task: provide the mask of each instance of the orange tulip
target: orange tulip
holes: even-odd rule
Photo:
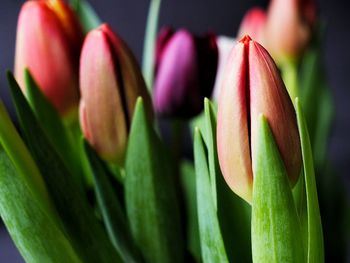
[[[24,74],[24,69],[28,68],[44,93],[62,115],[66,115],[78,106],[79,96],[78,74],[79,70],[79,60],[80,50],[83,40],[83,35],[81,27],[75,15],[68,5],[60,0],[41,0],[37,1],[28,1],[23,4],[18,20],[15,61],[15,76],[23,91],[25,91]]]

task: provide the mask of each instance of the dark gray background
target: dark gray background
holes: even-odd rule
[[[325,61],[329,80],[336,103],[336,116],[334,128],[330,143],[330,156],[339,174],[343,176],[345,181],[349,183],[350,178],[348,169],[350,168],[350,142],[349,138],[350,126],[350,20],[350,0],[334,1],[318,0],[320,15],[327,23],[326,39],[324,43]],[[186,27],[198,33],[211,30],[220,35],[234,36],[237,30],[240,21],[246,10],[255,5],[266,6],[267,0],[186,0],[163,0],[160,19],[160,25],[171,25],[175,27]],[[102,19],[110,24],[129,44],[139,59],[141,56],[145,24],[149,1],[137,0],[90,0]],[[17,16],[23,1],[15,0],[2,0],[0,7],[0,94],[2,99],[12,112],[12,107],[9,101],[8,89],[5,78],[6,69],[12,69],[14,53]],[[0,262],[23,262],[19,256],[4,229],[0,226]]]

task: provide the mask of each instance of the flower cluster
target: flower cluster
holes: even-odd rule
[[[310,51],[318,54],[312,41],[318,18],[314,0],[271,0],[267,11],[256,7],[248,11],[242,21],[235,39],[210,32],[198,34],[185,29],[162,28],[156,38],[160,0],[151,0],[145,43],[145,60],[152,58],[151,68],[141,69],[126,41],[106,23],[102,23],[86,0],[72,1],[72,6],[62,0],[28,0],[23,5],[18,18],[14,76],[8,73],[9,84],[21,132],[17,131],[4,107],[0,102],[0,215],[22,256],[28,262],[170,262],[324,262],[323,234],[315,178],[314,160],[318,171],[325,158],[314,149],[326,149],[326,137],[321,141],[319,133],[327,134],[330,123],[322,119],[323,105],[331,100],[324,84],[322,97],[314,96],[318,107],[310,109],[306,94],[316,94],[317,83],[300,84],[299,73],[315,81],[322,75],[316,71],[319,61],[305,55]],[[188,127],[192,132],[194,159],[183,160],[183,133]],[[304,64],[314,67],[312,71],[302,68]],[[311,121],[316,128],[307,129]]]

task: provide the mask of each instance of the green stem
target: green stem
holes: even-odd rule
[[[176,165],[177,165],[180,163],[182,147],[183,138],[184,122],[181,120],[173,120],[171,124],[172,124],[172,135],[171,142],[173,157],[175,161]]]
[[[284,81],[289,94],[293,102],[294,102],[295,98],[299,96],[299,91],[298,74],[298,70],[297,63],[293,62],[286,62],[285,64],[281,65],[282,75],[282,77]]]
[[[149,91],[151,92],[153,84],[154,66],[154,60],[155,44],[157,32],[157,28],[160,8],[161,0],[151,0],[150,3],[147,20],[145,35],[143,53],[143,63],[142,68],[144,77]]]

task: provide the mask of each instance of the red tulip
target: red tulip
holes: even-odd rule
[[[84,135],[92,146],[104,160],[121,163],[123,159],[127,142],[127,138],[136,101],[139,96],[143,97],[146,106],[151,112],[151,102],[139,67],[132,53],[121,38],[113,32],[109,26],[105,24],[87,34],[82,50],[80,66],[80,90],[81,94],[80,109],[80,121]]]
[[[257,142],[258,117],[261,113],[266,117],[269,123],[288,173],[291,185],[295,184],[299,176],[301,164],[300,142],[294,108],[275,64],[266,50],[258,43],[245,36],[236,45],[232,51],[226,69],[226,77],[221,92],[218,104],[218,115],[217,132],[218,154],[221,169],[224,177],[231,189],[245,200],[250,201],[252,196],[252,184],[254,176],[252,165],[255,157],[254,152]]]
[[[157,113],[167,116],[190,118],[202,111],[204,97],[210,97],[214,85],[217,67],[218,53],[216,42],[216,38],[213,34],[208,34],[202,37],[197,37],[185,30],[180,30],[174,33],[173,31],[167,28],[160,33],[157,41],[156,64],[156,71],[154,95],[154,106]]]
[[[272,0],[268,9],[265,35],[266,39],[266,47],[275,59],[280,63],[287,61],[297,60],[309,43],[314,25],[316,21],[316,5],[314,0]]]
[[[258,7],[254,7],[247,12],[243,18],[239,28],[238,34],[237,35],[238,39],[242,38],[243,36],[248,35],[260,43],[263,43],[264,39],[264,29],[266,21],[266,12],[262,9]]]
[[[24,69],[28,68],[38,83],[43,92],[61,114],[65,115],[78,106],[79,97],[79,87],[78,82],[79,60],[80,50],[83,39],[83,35],[81,27],[75,15],[68,5],[60,0],[41,0],[37,1],[29,1],[25,2],[21,9],[18,21],[15,62],[15,75],[22,89],[25,90],[24,75]]]

